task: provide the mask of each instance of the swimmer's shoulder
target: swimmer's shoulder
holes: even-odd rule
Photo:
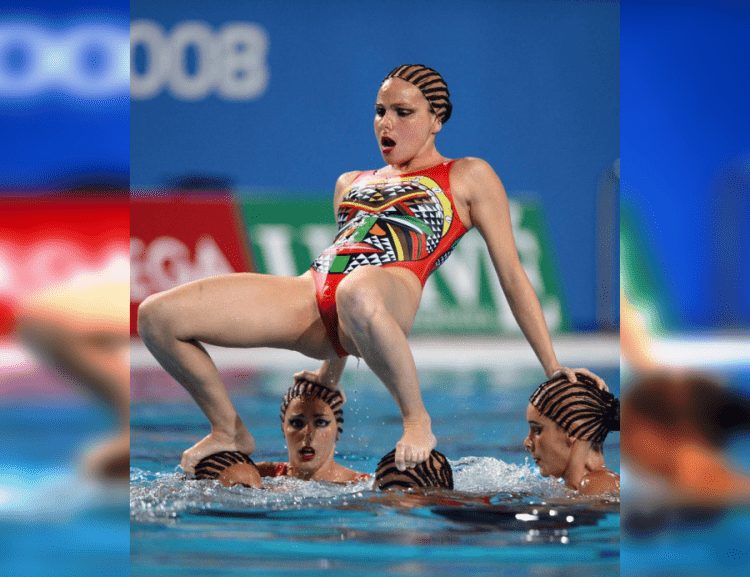
[[[335,189],[337,193],[344,190],[348,188],[360,174],[368,171],[356,170],[344,172],[340,175],[337,180]]]
[[[275,477],[284,476],[287,474],[288,464],[285,462],[258,462],[256,465],[261,477]]]
[[[338,208],[338,204],[342,199],[348,190],[360,174],[361,174],[365,171],[356,170],[342,173],[338,178],[336,182],[334,194],[334,206]]]
[[[335,477],[332,482],[343,483],[359,482],[372,479],[371,475],[366,473],[362,473],[352,469],[343,466],[338,464],[335,473]]]
[[[479,178],[491,176],[497,177],[497,174],[488,161],[478,157],[462,157],[454,160],[451,169],[451,177],[466,177]]]
[[[620,494],[620,477],[615,473],[607,469],[602,469],[585,474],[578,487],[579,494],[585,495]]]

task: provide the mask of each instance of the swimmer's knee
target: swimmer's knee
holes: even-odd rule
[[[375,320],[384,314],[385,310],[381,299],[377,292],[371,289],[369,291],[366,286],[359,282],[345,282],[351,279],[345,279],[339,286],[336,295],[336,301],[338,314],[345,320],[359,324],[365,324]]]
[[[158,331],[161,332],[169,329],[170,323],[170,319],[169,308],[160,294],[154,294],[146,298],[139,306],[137,312],[137,320],[138,332],[142,339],[147,339],[153,335]]]

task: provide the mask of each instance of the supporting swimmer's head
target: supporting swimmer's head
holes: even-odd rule
[[[336,443],[342,431],[343,420],[343,398],[340,392],[309,381],[298,380],[287,392],[282,401],[280,413],[283,431],[288,451],[288,460],[290,469],[296,477],[306,479],[314,478],[318,472],[334,465]]]
[[[242,452],[234,451],[222,451],[203,458],[195,467],[195,478],[199,480],[215,479],[225,486],[242,485],[248,487],[261,487],[260,473],[251,458]]]
[[[383,83],[390,78],[399,78],[412,84],[418,88],[427,100],[432,110],[444,125],[449,119],[452,112],[452,105],[450,101],[450,94],[447,83],[437,71],[421,64],[404,64],[393,69],[383,80]]]
[[[312,399],[316,398],[320,399],[330,407],[337,424],[337,431],[336,440],[338,440],[343,430],[343,406],[344,402],[343,397],[340,392],[310,381],[302,380],[297,380],[293,386],[288,389],[282,400],[280,408],[280,417],[282,424],[282,431],[284,428],[285,415],[292,400],[296,398]]]
[[[619,422],[620,418],[619,401],[610,392],[599,389],[593,380],[577,372],[577,383],[571,383],[563,376],[552,379],[541,384],[530,397],[530,405],[540,414],[560,426],[569,436],[590,442],[595,450],[600,450],[609,431],[619,431]]]
[[[381,458],[377,466],[375,486],[382,490],[402,490],[416,488],[436,488],[453,489],[453,480],[452,469],[446,457],[441,453],[435,450],[431,451],[428,460],[410,469],[399,471],[395,464],[395,450],[392,450]]]

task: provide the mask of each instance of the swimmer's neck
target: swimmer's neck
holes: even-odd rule
[[[377,173],[396,174],[413,172],[433,167],[449,160],[436,150],[434,147],[429,153],[422,155],[418,155],[403,163],[390,164],[378,170]]]
[[[576,443],[572,449],[568,463],[563,475],[566,487],[570,489],[579,490],[581,482],[586,475],[596,471],[606,470],[606,466],[604,462],[603,453],[592,450],[588,443]]]
[[[306,481],[312,480],[317,481],[328,481],[335,478],[338,465],[331,459],[326,462],[318,469],[311,473],[298,470],[291,464],[288,467],[288,476],[294,477]]]

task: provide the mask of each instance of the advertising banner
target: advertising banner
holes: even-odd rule
[[[130,246],[131,270],[131,333],[136,334],[137,307],[149,295],[204,277],[235,272],[247,272],[253,270],[244,232],[232,198],[226,195],[193,197],[168,196],[156,198],[133,198],[131,202],[132,224]]]
[[[461,241],[447,262],[432,275],[426,284],[420,309],[413,330],[413,334],[441,334],[470,333],[515,334],[519,330],[500,287],[484,241],[477,231],[471,231]],[[242,211],[258,272],[282,275],[297,275],[308,269],[313,259],[332,243],[336,230],[330,202],[307,200],[269,200],[242,200]],[[510,208],[518,250],[523,265],[538,295],[551,331],[560,331],[569,328],[568,316],[561,300],[558,275],[543,223],[540,207],[533,202],[511,201]]]
[[[92,199],[0,199],[0,335],[8,335],[14,328],[14,306],[20,299],[52,285],[64,282],[78,275],[89,273],[110,277],[127,275],[129,223],[129,209],[127,200]]]

